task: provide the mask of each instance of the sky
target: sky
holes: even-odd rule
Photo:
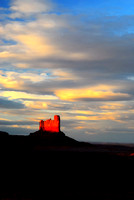
[[[53,119],[54,115],[61,115],[61,130],[67,135],[80,141],[99,142],[134,143],[134,58],[133,54],[134,50],[134,0],[128,0],[64,0],[0,0],[0,130],[9,132],[11,134],[28,134],[37,130],[40,120]]]

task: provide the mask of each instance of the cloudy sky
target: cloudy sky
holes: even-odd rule
[[[0,0],[0,130],[7,131],[11,134],[27,134],[38,129],[38,120],[52,118],[56,114],[61,115],[61,129],[69,136],[81,141],[104,142],[134,142],[134,48],[134,0],[128,0],[64,0]]]

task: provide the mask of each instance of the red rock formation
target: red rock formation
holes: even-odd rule
[[[49,119],[45,121],[41,120],[39,124],[39,130],[51,132],[60,132],[60,116],[59,115],[55,115],[54,118],[54,120]]]

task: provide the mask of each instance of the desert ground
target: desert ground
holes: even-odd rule
[[[134,167],[134,145],[122,144],[96,144],[81,142],[79,142],[67,137],[57,138],[30,136],[12,136],[2,135],[0,139],[0,159],[1,163],[0,180],[1,184],[0,199],[10,199],[14,200],[19,199],[29,200],[36,199],[100,199],[108,200],[125,199],[134,199],[134,190],[133,183],[134,177],[133,173]]]

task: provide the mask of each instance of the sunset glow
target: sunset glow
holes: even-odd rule
[[[125,99],[126,98],[130,97],[129,96],[128,94],[114,93],[111,91],[103,91],[103,87],[101,92],[101,90],[98,91],[94,90],[93,90],[89,88],[89,89],[82,88],[80,89],[67,89],[56,91],[56,97],[57,95],[60,99],[65,100],[71,101],[75,101],[82,99],[89,100],[87,99],[92,100],[92,99],[99,100],[113,100],[120,97]]]
[[[93,141],[126,142],[131,142],[134,137],[134,128],[133,124],[134,114],[134,89],[133,46],[133,13],[131,9],[134,5],[132,1],[128,0],[127,2],[99,0],[93,2],[89,1],[75,0],[70,1],[48,0],[0,0],[0,106],[1,110],[0,115],[0,130],[6,131],[12,134],[28,134],[30,131],[38,129],[38,121],[51,118],[55,115],[59,115],[62,117],[61,128],[67,134],[79,140]]]

